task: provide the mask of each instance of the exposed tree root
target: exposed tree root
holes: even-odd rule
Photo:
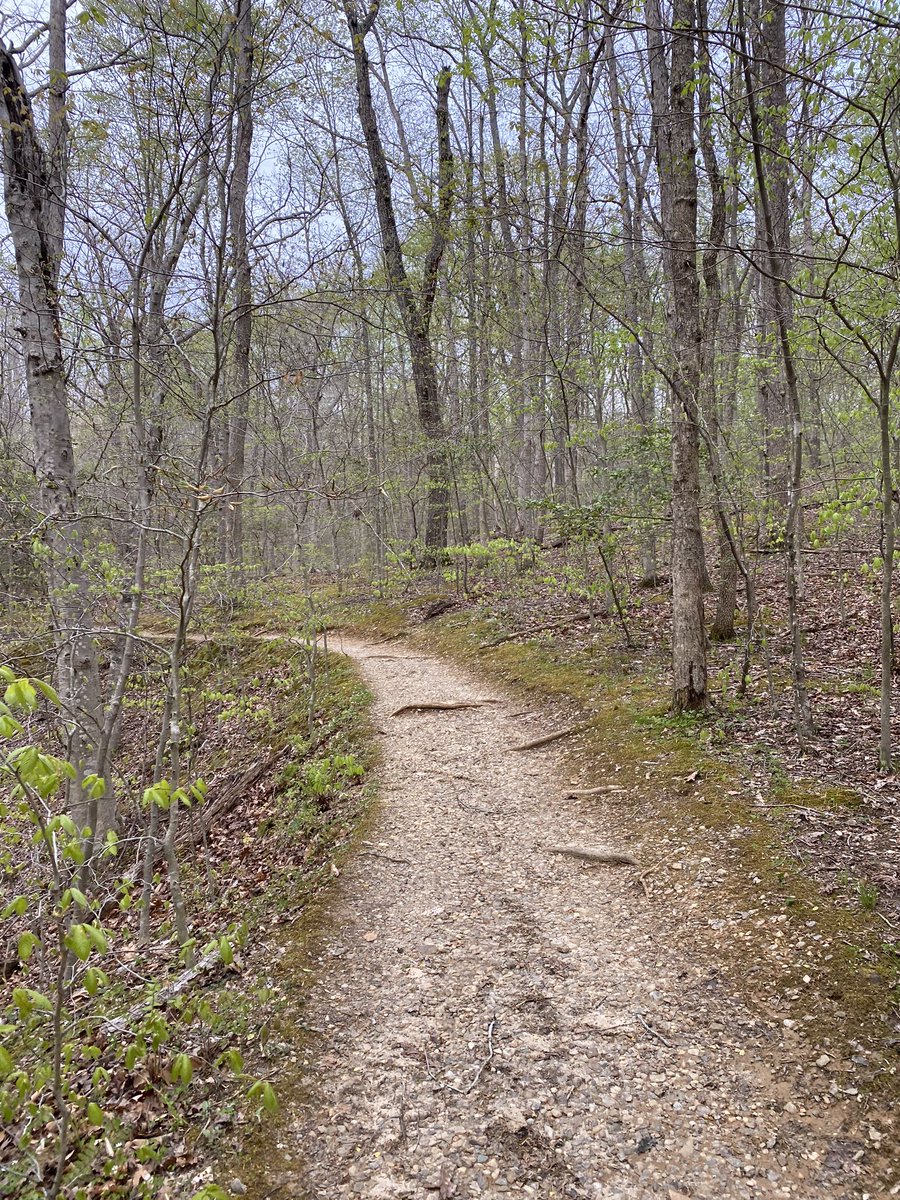
[[[551,853],[571,856],[589,862],[601,864],[638,866],[637,860],[629,853],[609,848],[596,848],[573,846],[550,846],[546,849]]]
[[[476,708],[493,701],[449,701],[447,702],[426,702],[406,704],[400,707],[391,713],[392,718],[410,712],[435,711],[452,711],[464,709]]]
[[[562,739],[568,736],[578,733],[583,732],[588,726],[582,724],[570,727],[548,734],[518,745],[509,748],[514,751],[522,751],[541,747]]]

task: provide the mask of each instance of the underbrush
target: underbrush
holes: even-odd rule
[[[1,927],[0,1196],[28,1200],[49,1197],[160,1197],[195,1191],[207,1179],[202,1164],[223,1142],[272,1117],[279,1103],[268,1044],[282,1001],[265,982],[265,969],[278,928],[294,920],[334,878],[372,799],[367,779],[374,755],[366,716],[369,697],[343,658],[314,653],[309,643],[263,641],[232,634],[199,645],[185,666],[185,783],[156,802],[182,808],[176,849],[189,925],[187,941],[176,939],[169,871],[158,857],[145,889],[139,877],[150,783],[159,673],[149,659],[136,668],[117,766],[121,828],[109,842],[96,880],[84,877],[81,834],[61,811],[61,792],[68,766],[43,743],[52,700],[10,671],[6,694],[7,745],[0,859],[6,895]]]

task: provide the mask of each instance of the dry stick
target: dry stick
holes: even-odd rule
[[[546,735],[540,737],[522,744],[510,747],[514,751],[522,751],[541,747],[576,733],[584,732],[587,728],[585,724],[580,724]]]
[[[469,775],[454,772],[443,769],[433,768],[425,768],[424,771],[429,774],[436,774],[460,781],[472,783],[483,783],[483,780],[479,780]]]
[[[642,872],[640,877],[642,881],[648,877],[667,862],[670,861],[674,854],[668,854],[659,860],[651,866]]]
[[[648,1024],[640,1013],[636,1011],[635,1016],[641,1024],[650,1034],[658,1039],[664,1046],[671,1048],[672,1044],[662,1035]]]
[[[636,859],[629,853],[609,848],[591,848],[572,845],[570,846],[549,846],[545,848],[550,853],[572,856],[589,862],[612,865],[628,865],[635,866],[639,865]]]
[[[483,1072],[492,1059],[494,1055],[492,1036],[496,1023],[496,1017],[492,1017],[487,1029],[488,1049],[487,1057],[482,1061],[478,1068],[475,1076],[469,1085],[465,1089],[458,1088],[448,1083],[441,1085],[446,1089],[463,1096],[467,1095],[472,1091],[479,1081]]]
[[[673,854],[668,854],[645,870],[639,876],[639,880],[645,896],[648,902],[651,901],[651,895],[647,883],[647,878],[674,856]]]
[[[494,648],[516,639],[532,637],[540,633],[565,629],[572,625],[584,620],[590,619],[590,613],[582,613],[562,620],[558,619],[538,626],[513,632],[491,641],[480,644],[479,649],[484,650]]]
[[[427,702],[406,704],[392,712],[390,716],[395,717],[410,712],[433,711],[452,711],[479,707],[491,701],[454,701],[452,702]]]
[[[497,809],[486,808],[476,805],[471,805],[456,797],[456,801],[464,811],[481,815],[497,815]]]

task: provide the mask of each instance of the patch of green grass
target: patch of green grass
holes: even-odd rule
[[[812,781],[790,779],[781,771],[776,776],[773,772],[772,796],[775,803],[791,807],[816,809],[826,811],[859,807],[862,799],[856,790],[845,786],[827,785]]]

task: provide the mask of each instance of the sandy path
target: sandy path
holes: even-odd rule
[[[395,646],[348,646],[375,696],[374,719],[384,736],[383,814],[345,875],[316,987],[302,1020],[323,1034],[309,1050],[309,1087],[287,1125],[272,1173],[273,1196],[402,1198],[478,1196],[628,1198],[852,1197],[865,1195],[859,1176],[865,1156],[853,1100],[812,1101],[827,1086],[809,1048],[792,1041],[777,1019],[766,1022],[735,998],[710,963],[699,963],[656,936],[653,912],[628,867],[591,867],[546,853],[548,843],[608,844],[614,838],[596,801],[561,801],[562,762],[552,748],[509,754],[508,746],[547,731],[547,721],[453,666]],[[421,700],[464,700],[500,695],[502,702],[454,712],[390,715],[397,706]]]

